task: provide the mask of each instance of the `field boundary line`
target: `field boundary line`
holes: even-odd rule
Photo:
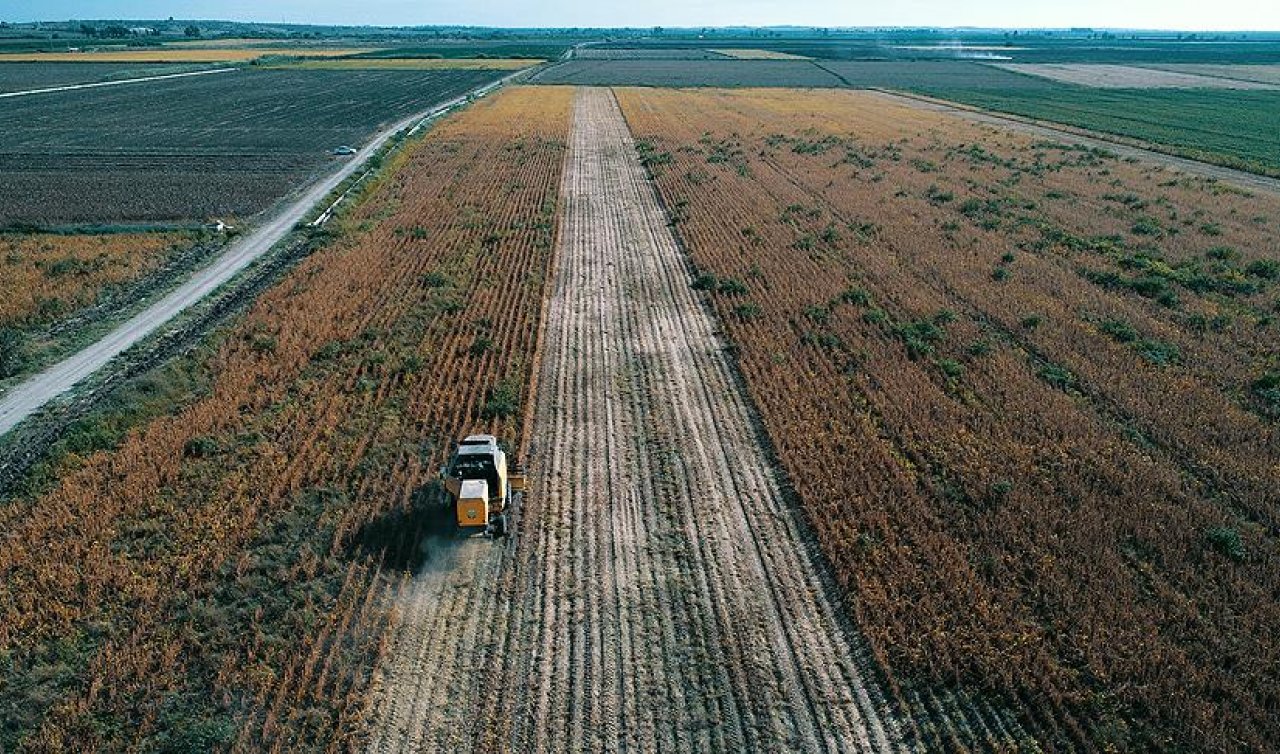
[[[155,303],[130,318],[100,339],[0,394],[0,439],[55,399],[67,393],[181,314],[233,280],[253,263],[267,254],[289,235],[329,195],[363,167],[399,134],[414,134],[431,120],[474,99],[483,97],[526,72],[522,71],[479,86],[465,94],[398,121],[374,135],[349,162],[336,171],[306,187],[303,193],[270,219],[230,244],[222,254]]]
[[[953,101],[899,90],[873,87],[862,89],[911,107],[930,110],[963,118],[981,124],[1009,127],[1034,135],[1112,151],[1121,156],[1153,161],[1190,174],[1234,184],[1241,188],[1280,194],[1280,179],[1190,158],[1164,149],[1161,145],[1051,121],[1046,121],[982,108]]]
[[[24,96],[104,87],[188,77],[230,72],[240,70],[234,66],[176,73],[127,79],[50,87],[16,92],[0,93],[0,99]]]

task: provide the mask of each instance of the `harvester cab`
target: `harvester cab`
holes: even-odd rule
[[[447,466],[441,469],[446,504],[454,507],[457,525],[461,530],[470,534],[504,538],[509,533],[511,516],[526,490],[526,478],[522,468],[508,466],[506,454],[499,446],[496,437],[489,435],[471,435],[459,443]]]

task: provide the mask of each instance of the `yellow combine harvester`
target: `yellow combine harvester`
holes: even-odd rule
[[[465,438],[458,446],[446,467],[440,470],[447,501],[455,507],[457,525],[465,532],[483,536],[504,537],[509,533],[510,516],[526,490],[526,476],[520,467],[508,468],[506,455],[493,435],[472,435]]]

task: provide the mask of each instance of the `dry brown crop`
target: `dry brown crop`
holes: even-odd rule
[[[0,646],[11,682],[4,690],[7,745],[22,732],[28,750],[80,750],[229,744],[252,751],[344,748],[364,711],[364,691],[388,616],[382,589],[419,558],[426,484],[454,438],[471,431],[492,430],[521,453],[525,445],[524,406],[532,392],[570,100],[565,90],[511,90],[439,126],[408,153],[345,223],[345,231],[265,294],[225,337],[208,364],[214,379],[207,395],[130,435],[119,449],[72,460],[57,486],[37,499],[19,500],[0,510]]]
[[[904,703],[917,712],[917,733],[926,747],[987,748],[986,718],[932,696],[937,683],[1005,701],[1045,746],[1266,750],[1280,742],[1280,624],[1276,492],[1280,477],[1280,412],[1279,261],[1275,257],[1280,201],[1093,150],[1049,143],[892,104],[872,93],[833,92],[624,90],[619,96],[639,146],[698,271],[694,285],[706,291],[737,351],[742,374],[856,616]]]
[[[44,324],[67,312],[93,304],[104,287],[134,281],[161,265],[174,246],[187,240],[185,235],[173,233],[132,233],[104,235],[13,234],[0,235],[0,327]]]

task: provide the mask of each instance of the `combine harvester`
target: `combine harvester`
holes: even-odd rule
[[[470,435],[459,444],[447,466],[441,469],[444,503],[455,508],[457,526],[469,536],[506,537],[510,530],[511,517],[526,491],[526,477],[522,467],[508,468],[506,455],[493,435]]]

